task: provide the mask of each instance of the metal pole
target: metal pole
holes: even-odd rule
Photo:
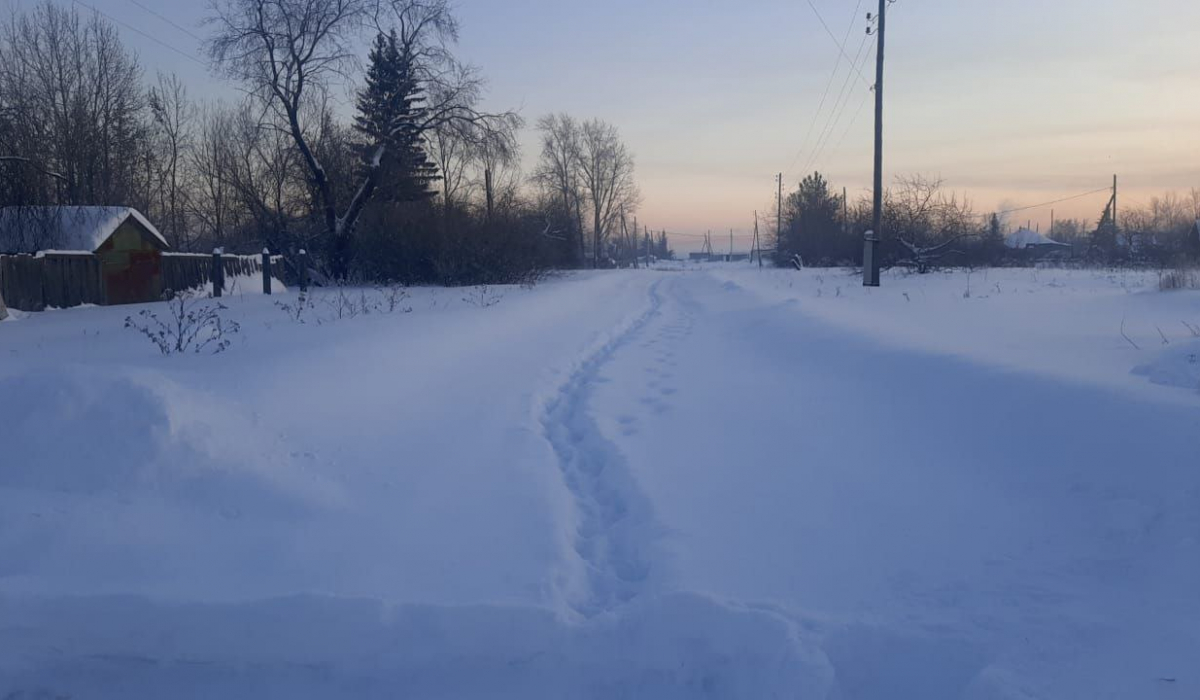
[[[872,233],[865,242],[864,265],[864,286],[873,287],[880,287],[880,268],[878,250],[878,243],[882,239],[883,151],[883,100],[886,11],[889,0],[879,0],[879,10],[878,14],[875,97],[875,140],[874,163],[873,223]]]

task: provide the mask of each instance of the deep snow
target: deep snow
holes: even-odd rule
[[[1024,270],[948,274],[885,278],[882,290],[863,290],[848,273],[711,266],[571,275],[530,289],[413,289],[408,312],[333,319],[332,306],[317,304],[325,323],[296,324],[268,298],[249,294],[224,301],[243,330],[224,355],[164,357],[121,323],[131,308],[91,308],[22,315],[0,327],[0,697],[303,697],[987,698],[1184,698],[1200,694],[1200,470],[1200,378],[1189,374],[1200,345],[1184,323],[1200,324],[1200,294],[1155,292],[1153,274]]]

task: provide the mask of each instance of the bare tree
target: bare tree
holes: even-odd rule
[[[586,245],[583,221],[584,196],[581,182],[580,167],[581,148],[579,123],[572,117],[565,114],[553,114],[542,117],[538,122],[537,128],[541,135],[541,155],[533,177],[548,195],[547,199],[561,205],[561,215],[577,241],[577,253],[580,264],[586,259]]]
[[[237,114],[230,108],[219,103],[207,106],[200,111],[193,146],[187,153],[187,168],[190,183],[189,216],[197,231],[192,241],[201,240],[210,246],[223,245],[231,230],[238,228],[242,222],[244,209],[240,204],[235,184],[238,180],[237,129]]]
[[[194,108],[187,96],[186,88],[176,75],[158,74],[157,85],[148,90],[148,103],[153,122],[154,147],[157,152],[157,173],[152,184],[158,193],[160,220],[170,241],[178,248],[190,250],[192,241],[188,234],[184,215],[186,194],[182,174],[185,157],[192,147]]]
[[[904,253],[899,263],[914,266],[920,273],[924,273],[947,256],[961,253],[954,246],[959,240],[980,235],[982,227],[969,202],[945,191],[943,179],[912,175],[897,177],[897,186],[886,193],[886,214],[890,220],[885,229],[891,232]]]
[[[309,196],[299,155],[285,126],[273,121],[273,114],[262,110],[260,105],[247,102],[232,114],[229,136],[231,166],[227,172],[227,181],[241,206],[251,214],[256,231],[255,237],[276,250],[285,250],[294,247],[308,247],[311,239],[294,229],[293,223],[304,218],[306,200]],[[224,237],[227,229],[220,229],[217,234]]]
[[[639,204],[640,196],[634,178],[634,160],[622,141],[616,128],[608,123],[598,120],[588,120],[580,126],[580,142],[578,164],[582,185],[588,197],[593,219],[593,266],[600,266],[602,250],[611,226],[619,220],[622,212],[633,213]]]
[[[21,184],[19,198],[40,203],[95,204],[136,203],[145,190],[140,172],[145,132],[143,113],[145,94],[137,61],[122,45],[116,29],[96,15],[84,20],[77,11],[47,2],[23,13],[13,13],[0,26],[0,154],[16,159],[5,162],[6,175],[22,177],[23,183],[5,183],[12,189]]]
[[[519,184],[519,173],[517,168],[520,156],[516,133],[523,123],[518,119],[513,119],[500,127],[482,133],[474,147],[474,159],[481,171],[480,176],[484,197],[485,212],[487,221],[492,221],[494,216],[498,192],[509,198],[513,197]]]
[[[404,60],[408,61],[428,100],[415,127],[420,134],[447,122],[462,121],[483,125],[506,116],[483,114],[474,109],[483,83],[475,70],[456,61],[448,48],[457,38],[458,26],[447,0],[217,0],[214,6],[216,32],[209,45],[210,55],[230,76],[247,84],[251,94],[270,108],[287,128],[308,174],[326,232],[333,242],[333,272],[340,277],[346,275],[350,240],[358,218],[378,187],[382,163],[392,140],[383,137],[373,144],[348,201],[339,200],[329,172],[309,140],[310,126],[305,123],[304,107],[315,91],[326,90],[349,79],[359,68],[354,49],[366,35],[394,28]],[[396,134],[415,125],[404,124],[396,126]]]
[[[438,125],[427,134],[427,139],[431,156],[441,175],[441,194],[444,207],[447,213],[455,208],[459,201],[459,196],[469,184],[468,172],[471,162],[474,142],[477,138],[470,124],[454,121],[450,121]]]

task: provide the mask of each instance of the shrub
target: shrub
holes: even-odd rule
[[[164,322],[153,309],[144,309],[135,316],[127,316],[124,326],[135,330],[150,340],[163,355],[191,352],[198,353],[206,351],[216,354],[228,349],[232,342],[230,337],[240,331],[240,325],[235,321],[223,319],[220,313],[229,309],[222,304],[198,298],[190,293],[174,293],[169,291],[164,294],[171,317]]]

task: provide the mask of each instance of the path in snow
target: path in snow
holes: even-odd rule
[[[1200,476],[1192,465],[1200,451],[1200,410],[1176,402],[1143,401],[1120,392],[901,349],[828,324],[802,313],[804,301],[771,302],[748,290],[757,271],[745,270],[721,280],[703,271],[675,274],[641,344],[628,345],[608,362],[592,403],[603,429],[620,451],[665,532],[658,543],[671,557],[658,589],[699,591],[791,619],[795,635],[819,646],[834,671],[830,697],[875,700],[897,697],[949,700],[961,698],[1172,697],[1200,688],[1200,679],[1186,672],[1200,656],[1200,636],[1181,622],[1200,618]],[[955,332],[931,325],[930,334]]]
[[[0,330],[0,444],[22,464],[0,464],[0,698],[513,698],[759,698],[987,700],[1196,696],[1200,591],[1200,409],[1183,401],[1162,402],[1076,382],[898,347],[886,332],[869,336],[810,317],[806,299],[761,295],[764,281],[793,274],[729,267],[691,272],[621,271],[576,275],[529,290],[506,289],[503,303],[483,310],[462,303],[460,290],[414,290],[414,314],[303,327],[284,321],[269,299],[246,297],[229,306],[246,331],[239,345],[221,357],[160,358],[120,324],[128,309],[73,310],[29,317]],[[864,328],[875,314],[934,338],[962,332],[955,323],[864,295],[858,310]],[[1035,325],[1012,324],[1035,345],[1073,305],[1065,301]]]
[[[604,436],[591,412],[590,397],[604,367],[623,346],[635,341],[647,324],[661,312],[660,279],[648,289],[649,304],[646,310],[606,334],[596,348],[587,353],[544,405],[540,417],[545,435],[553,450],[564,480],[575,500],[579,518],[575,538],[575,550],[583,561],[587,574],[587,589],[566,603],[586,618],[631,601],[637,595],[650,576],[652,555],[650,551],[654,522],[651,505],[638,488],[619,450]]]

